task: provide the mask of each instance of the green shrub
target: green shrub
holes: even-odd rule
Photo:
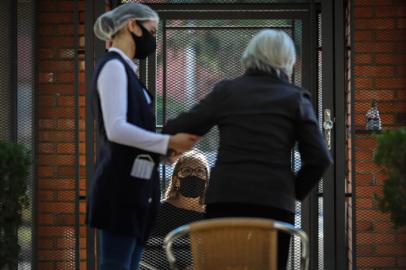
[[[394,130],[388,130],[379,135],[378,136],[378,146],[375,155],[375,162],[378,164],[383,166],[388,177],[384,182],[383,191],[383,196],[381,197],[377,196],[378,201],[381,211],[390,213],[391,219],[396,227],[401,227],[406,226],[406,127]]]
[[[22,222],[22,210],[30,205],[26,193],[27,187],[26,180],[29,173],[29,169],[31,162],[31,156],[24,146],[13,143],[0,141],[0,270],[7,265],[11,269],[16,269],[20,248],[18,241],[18,230]]]

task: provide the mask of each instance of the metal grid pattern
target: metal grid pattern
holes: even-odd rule
[[[37,174],[38,182],[37,208],[36,212],[38,221],[36,230],[37,248],[36,252],[37,258],[36,269],[80,269],[80,228],[79,224],[80,216],[84,211],[79,205],[80,167],[84,165],[82,161],[80,148],[84,140],[84,132],[80,132],[80,111],[83,107],[80,97],[79,78],[80,63],[78,54],[80,41],[79,36],[79,0],[75,0],[60,5],[56,2],[48,2],[39,6],[41,27],[45,28],[50,26],[55,30],[49,33],[40,31],[39,49],[52,50],[54,53],[51,61],[43,61],[38,70],[40,74],[46,74],[48,79],[41,79],[38,88],[38,97],[40,101],[36,104],[38,113],[37,140],[38,147],[37,164],[39,173]],[[52,49],[44,40],[56,44]],[[63,40],[67,42],[58,42]]]
[[[33,117],[34,105],[34,87],[35,83],[33,67],[34,48],[33,44],[34,36],[34,5],[33,1],[26,1],[17,3],[17,116],[17,142],[22,144],[31,151],[34,149],[33,133],[34,121]],[[32,269],[33,249],[32,251],[33,243],[33,204],[31,203],[29,207],[23,211],[23,225],[19,229],[19,243],[21,247],[18,269],[23,270],[27,270]],[[33,186],[34,176],[32,170],[28,177],[27,190],[31,202],[34,202]]]
[[[11,8],[11,4],[10,1],[1,1],[0,6],[0,22],[1,20],[0,28],[2,35],[0,39],[0,45],[2,49],[0,52],[0,58],[4,64],[0,65],[0,140],[9,140],[11,137],[11,117],[10,110],[11,112],[10,79],[10,74],[11,70],[10,66],[11,56],[11,50],[10,41],[12,36],[11,31],[11,16],[10,12]]]
[[[235,78],[243,73],[240,63],[240,58],[249,40],[259,31],[264,28],[271,28],[284,30],[294,39],[297,50],[297,63],[292,79],[296,85],[302,86],[302,20],[287,20],[165,20],[160,23],[157,40],[158,47],[156,61],[156,99],[157,125],[159,129],[167,119],[175,117],[181,112],[188,109],[211,91],[215,83],[223,79]],[[196,147],[206,156],[210,167],[214,166],[218,141],[218,129],[214,127]],[[163,251],[156,251],[163,239],[152,237],[147,246],[143,259],[145,270],[150,266],[160,269],[157,261],[166,261]],[[300,240],[295,238],[292,242],[290,252],[289,269],[300,269],[299,255],[300,251]],[[162,191],[167,189],[173,172],[173,166],[161,166]],[[301,228],[301,204],[298,203],[296,209],[295,225]],[[190,253],[185,249],[178,256],[182,262],[190,260]],[[296,151],[293,155],[296,171],[300,166],[300,156]],[[166,215],[166,221],[170,224],[173,217]],[[165,192],[162,192],[162,198],[165,199]],[[183,240],[180,246],[186,244]]]

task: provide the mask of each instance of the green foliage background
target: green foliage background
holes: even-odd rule
[[[9,269],[17,269],[17,265],[20,248],[18,241],[18,230],[22,223],[22,210],[28,207],[29,203],[28,197],[26,193],[27,189],[27,185],[26,180],[28,175],[31,162],[31,156],[29,152],[24,146],[9,142],[0,141],[0,269],[7,265],[9,266]]]
[[[378,136],[378,147],[375,154],[375,162],[384,167],[388,177],[384,183],[383,190],[383,196],[381,197],[377,196],[380,209],[384,212],[389,212],[391,215],[391,219],[396,227],[401,227],[406,226],[406,127],[398,129],[386,131]]]

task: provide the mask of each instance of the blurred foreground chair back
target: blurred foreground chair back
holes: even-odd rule
[[[195,222],[189,225],[182,226],[170,232],[165,238],[164,243],[164,247],[169,264],[172,270],[177,270],[176,259],[173,254],[172,245],[175,240],[183,237],[189,234],[193,260],[193,270],[277,270],[277,239],[278,232],[284,232],[298,236],[301,240],[301,269],[307,270],[309,263],[309,245],[308,238],[304,231],[296,228],[290,224],[267,219],[257,218],[219,218]]]

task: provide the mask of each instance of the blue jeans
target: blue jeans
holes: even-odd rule
[[[99,260],[100,264],[99,269],[102,270],[138,270],[144,248],[143,246],[139,244],[136,238],[132,236],[120,235],[109,232],[104,230],[99,230],[100,248],[100,255]]]

